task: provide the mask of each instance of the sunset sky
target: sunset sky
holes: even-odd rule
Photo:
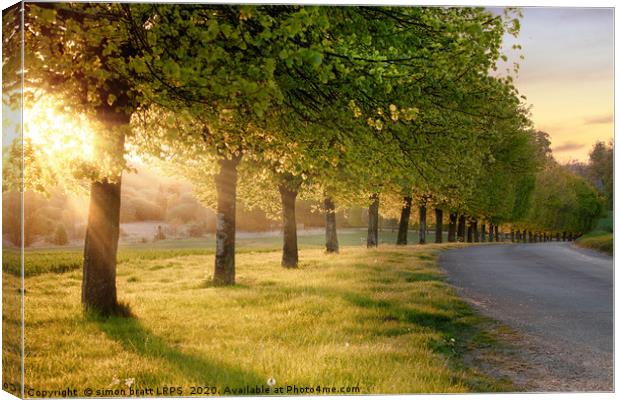
[[[516,85],[521,93],[527,97],[526,102],[532,106],[532,115],[536,128],[550,134],[555,158],[562,163],[573,159],[586,161],[593,144],[598,140],[608,141],[613,138],[614,83],[613,50],[613,10],[609,8],[522,7],[521,33],[516,41],[512,38],[505,40],[505,47],[510,48],[515,42],[522,45],[525,59],[519,61],[521,66]],[[518,61],[518,53],[509,50],[510,63]]]

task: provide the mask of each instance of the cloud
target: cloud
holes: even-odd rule
[[[614,119],[612,114],[606,114],[608,115],[603,115],[588,117],[584,119],[584,123],[587,124],[604,124],[613,123]]]
[[[567,141],[560,145],[553,148],[553,152],[565,152],[577,150],[582,148],[586,146],[586,145],[582,143],[582,144],[570,141]]]

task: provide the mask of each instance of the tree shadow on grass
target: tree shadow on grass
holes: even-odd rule
[[[439,334],[440,340],[431,340],[429,344],[432,351],[441,354],[447,358],[451,367],[457,370],[464,369],[471,371],[468,377],[458,375],[454,377],[474,392],[490,392],[511,390],[511,386],[505,382],[495,382],[490,378],[475,372],[464,362],[464,354],[471,350],[471,346],[476,347],[487,347],[493,343],[494,339],[481,326],[482,318],[476,315],[470,307],[461,302],[454,304],[451,310],[438,310],[434,312],[423,311],[399,305],[389,301],[375,299],[352,292],[345,292],[341,294],[343,299],[360,308],[375,310],[379,310],[379,318],[384,322],[397,321],[433,331]],[[390,337],[411,333],[410,329],[405,326],[396,327],[386,327],[378,331],[378,335]]]
[[[167,343],[165,339],[161,338],[145,327],[134,317],[111,317],[106,319],[90,317],[108,337],[121,345],[125,350],[147,358],[160,361],[184,375],[187,379],[200,385],[206,384],[235,386],[242,385],[259,385],[264,383],[266,378],[258,375],[254,372],[224,363],[220,361],[199,356],[187,354]],[[161,379],[165,381],[168,377],[162,376]]]

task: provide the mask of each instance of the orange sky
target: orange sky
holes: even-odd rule
[[[516,41],[512,38],[505,41],[505,48],[510,48],[515,42],[522,45],[525,59],[520,61],[520,70],[516,83],[520,92],[527,97],[526,102],[532,106],[532,117],[536,127],[550,134],[554,156],[560,163],[572,160],[586,161],[593,145],[597,140],[608,141],[613,138],[614,83],[613,54],[613,9],[607,8],[532,7],[522,9],[521,32]],[[516,51],[508,51],[510,62],[519,60]]]

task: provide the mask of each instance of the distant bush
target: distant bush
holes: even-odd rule
[[[68,242],[68,236],[65,228],[63,225],[59,225],[56,229],[54,233],[52,243],[58,245],[66,245]]]
[[[164,210],[158,205],[154,202],[149,200],[138,198],[134,198],[132,204],[134,209],[135,221],[164,220]]]
[[[167,221],[174,221],[176,220],[185,223],[196,221],[204,220],[207,214],[205,209],[197,202],[190,202],[178,204],[169,208],[166,217]]]
[[[599,219],[596,226],[594,230],[599,231],[613,232],[613,211],[610,210],[606,212],[605,216]]]
[[[154,238],[154,241],[164,240],[166,239],[166,235],[164,233],[161,225],[160,224],[157,228]]]
[[[593,231],[581,237],[575,242],[578,246],[588,248],[606,253],[613,256],[613,234],[608,232],[602,231]]]
[[[190,224],[187,230],[187,233],[189,237],[193,237],[195,238],[204,236],[207,232],[207,224],[205,223],[192,223],[194,224]]]

